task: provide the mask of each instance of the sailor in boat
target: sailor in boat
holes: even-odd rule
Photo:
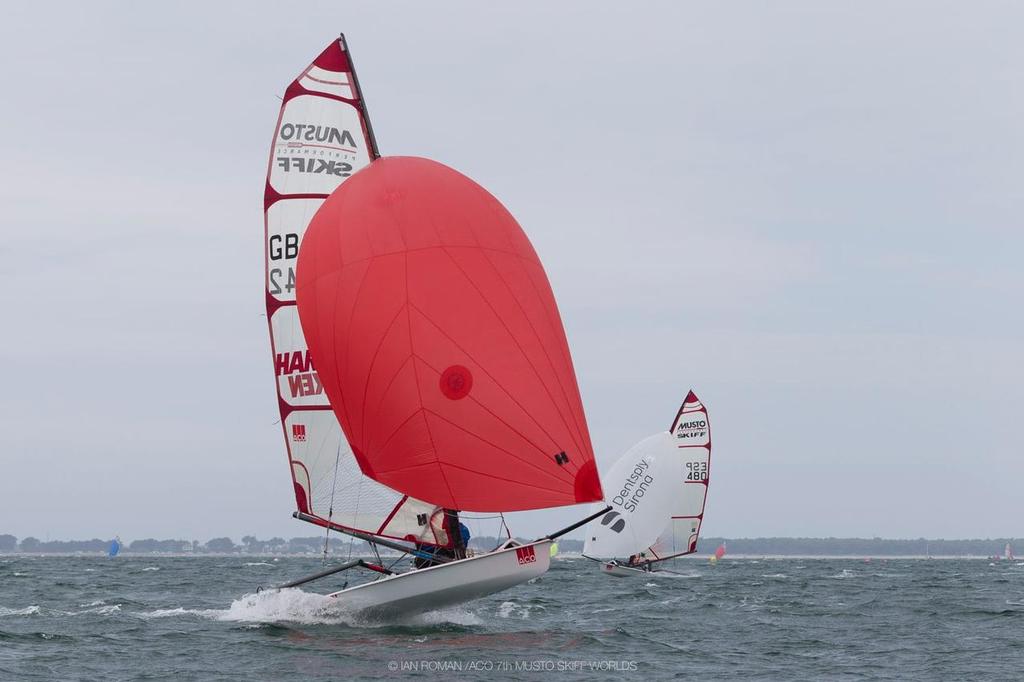
[[[641,552],[642,553],[631,555],[628,559],[626,566],[630,568],[636,568],[651,572],[651,563],[646,558],[645,553]]]
[[[462,559],[466,558],[468,543],[471,535],[467,526],[459,521],[457,510],[445,509],[443,527],[452,547],[421,543],[416,543],[416,549],[422,554],[414,558],[414,567],[418,569],[440,564],[446,561]],[[430,557],[437,557],[441,560],[436,560]],[[423,553],[430,556],[422,556]]]

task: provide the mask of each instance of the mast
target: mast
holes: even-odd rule
[[[344,33],[341,33],[339,37],[341,48],[347,54],[356,98],[361,103],[362,116],[371,152],[372,158],[375,159],[380,157],[379,149],[372,126],[372,120],[369,116],[365,98],[361,87],[359,81],[353,58],[348,49]]]

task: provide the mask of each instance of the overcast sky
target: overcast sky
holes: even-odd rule
[[[1024,6],[1015,2],[814,2],[620,3],[352,3],[17,3],[5,8],[0,31],[0,121],[7,136],[0,162],[4,390],[0,394],[0,532],[45,537],[184,537],[302,535],[317,531],[290,518],[294,502],[277,411],[264,305],[262,193],[269,146],[284,87],[341,30],[348,36],[383,154],[427,155],[483,183],[520,220],[547,268],[567,329],[599,464],[605,468],[635,441],[667,426],[691,386],[708,405],[715,439],[705,535],[972,537],[1023,535],[1024,282],[1021,178],[1024,173]],[[544,533],[584,515],[583,508],[517,515],[512,530],[524,535]]]

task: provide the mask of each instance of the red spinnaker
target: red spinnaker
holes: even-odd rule
[[[601,500],[603,496],[568,346],[549,281],[527,236],[501,203],[476,183],[444,165],[419,157],[380,158],[342,184],[326,201],[311,222],[300,249],[297,271],[297,302],[302,328],[324,388],[364,474],[400,492],[449,508],[479,511],[508,511],[552,507]]]

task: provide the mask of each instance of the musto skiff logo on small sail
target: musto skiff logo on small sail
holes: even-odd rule
[[[288,387],[292,398],[303,397],[323,394],[323,388],[317,373],[313,368],[309,349],[302,351],[295,351],[275,354],[275,372],[277,376],[286,376],[288,380]]]
[[[688,440],[704,438],[707,432],[707,423],[705,419],[701,418],[697,418],[686,422],[682,422],[676,427],[675,436],[678,439],[684,439]]]
[[[628,511],[632,512],[636,510],[651,484],[654,482],[654,477],[647,472],[651,464],[645,459],[641,459],[636,464],[623,484],[621,489],[613,499],[612,503]]]
[[[354,160],[358,148],[354,137],[349,130],[328,126],[303,123],[283,123],[279,129],[275,162],[285,172],[312,173],[347,177],[352,174],[353,166],[350,161]]]
[[[530,545],[531,546],[520,547],[516,548],[516,555],[519,565],[524,565],[534,563],[536,562],[536,554],[534,546]]]

